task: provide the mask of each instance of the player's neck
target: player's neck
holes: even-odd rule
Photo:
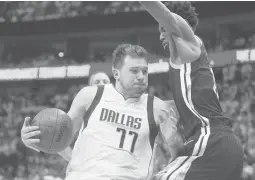
[[[136,96],[130,94],[130,92],[128,92],[125,90],[123,88],[120,84],[116,83],[114,87],[115,87],[116,91],[121,95],[122,95],[125,100],[129,99],[133,99],[131,98],[136,99],[137,99],[141,97],[141,96],[136,97]]]

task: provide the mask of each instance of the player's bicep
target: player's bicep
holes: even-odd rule
[[[199,43],[195,37],[194,31],[193,30],[186,20],[184,19],[180,16],[178,14],[172,13],[174,16],[176,20],[178,28],[180,29],[182,36],[181,38],[185,39],[184,40],[189,42],[195,45],[199,45]]]
[[[73,124],[74,132],[75,133],[80,130],[81,125],[82,127],[83,118],[86,112],[93,100],[96,93],[97,87],[85,87],[76,95],[73,101],[69,111],[68,114],[69,116],[72,120]]]
[[[71,119],[72,119],[74,132],[75,134],[79,129],[77,128],[82,126],[82,117],[83,115],[81,111],[79,111],[79,109],[76,103],[76,102],[73,101],[72,106],[69,111],[68,114]]]
[[[172,39],[174,40],[177,52],[181,59],[184,60],[183,64],[188,62],[193,61],[198,59],[201,53],[201,43],[194,33],[193,29],[190,26],[187,21],[177,14],[173,13],[177,21],[177,24],[181,32],[182,36],[183,37],[177,37],[179,36],[172,35]],[[185,60],[186,60],[188,61],[186,62]]]

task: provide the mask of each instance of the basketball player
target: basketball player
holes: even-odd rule
[[[160,39],[164,48],[170,51],[170,57],[169,62],[170,66],[169,75],[169,81],[173,91],[173,96],[183,124],[186,141],[184,149],[184,154],[173,161],[163,170],[156,177],[156,179],[165,180],[236,180],[240,180],[243,163],[243,154],[242,149],[231,129],[230,119],[225,117],[220,105],[213,72],[209,62],[204,44],[194,33],[198,22],[197,15],[194,7],[192,7],[190,2],[178,1],[172,1],[166,6],[159,1],[144,1],[140,2],[159,24]]]
[[[159,133],[167,143],[172,158],[177,156],[178,148],[182,146],[178,141],[178,135],[176,125],[176,118],[167,110],[166,105],[162,100],[144,93],[146,91],[148,83],[148,70],[147,53],[145,49],[139,46],[127,44],[122,44],[113,52],[113,62],[112,71],[116,82],[115,87],[111,84],[95,87],[86,87],[81,90],[74,99],[68,114],[73,121],[74,133],[79,131],[79,135],[74,147],[71,160],[69,164],[66,180],[111,180],[115,179],[128,180],[132,179],[137,180],[150,178],[152,170],[150,165],[152,164],[154,143],[156,137]],[[32,138],[35,134],[39,134],[38,127],[30,127],[24,126],[22,135],[24,143],[31,148],[31,141],[35,142]],[[24,134],[24,129],[29,129]],[[36,143],[41,140],[37,139]]]
[[[102,72],[96,72],[92,74],[91,75],[88,80],[88,85],[91,86],[96,86],[101,85],[110,84],[110,79],[108,75],[106,73]],[[64,150],[58,153],[61,156],[66,160],[69,161],[71,160],[73,146],[77,139],[78,133],[77,134],[73,140],[73,141],[70,146],[69,146]]]
[[[108,75],[106,73],[102,72],[94,72],[89,78],[88,82],[89,86],[95,86],[107,84],[110,84],[110,79]],[[69,146],[64,150],[58,153],[61,157],[62,156],[65,160],[70,161],[72,153],[73,145],[77,138],[78,137],[74,137],[72,144]],[[30,129],[29,128],[25,129],[26,126],[29,126],[29,121],[31,120],[30,118],[26,118],[24,122],[23,128],[22,130],[22,134],[26,134],[27,133],[26,130],[30,131]],[[32,144],[37,142],[37,139],[30,139],[29,142],[32,145],[28,145],[26,140],[22,139],[25,144],[25,145],[30,146],[30,148],[38,152],[39,152]]]
[[[106,73],[102,72],[98,72],[94,73],[90,76],[89,81],[89,86],[94,86],[99,85],[110,84],[110,79],[108,75]]]

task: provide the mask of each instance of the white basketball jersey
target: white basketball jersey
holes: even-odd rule
[[[122,95],[114,88],[112,84],[109,84],[98,88],[97,94],[91,106],[87,111],[84,120],[86,128],[81,128],[79,135],[74,147],[71,160],[68,169],[66,180],[141,180],[149,178],[151,175],[151,167],[154,142],[157,135],[158,129],[154,120],[153,113],[153,100],[148,100],[150,96],[146,94],[142,95],[136,102],[131,102],[131,99],[126,101]]]

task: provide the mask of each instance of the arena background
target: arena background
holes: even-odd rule
[[[116,45],[123,43],[139,44],[147,49],[151,54],[149,68],[150,75],[148,92],[166,100],[171,98],[171,88],[167,84],[167,74],[168,66],[166,62],[167,56],[160,44],[157,24],[151,16],[143,10],[138,2],[32,2],[0,2],[0,120],[0,180],[25,180],[60,179],[64,177],[67,164],[60,156],[38,153],[25,147],[22,143],[20,137],[20,130],[25,116],[32,116],[45,107],[55,107],[67,111],[73,98],[78,91],[87,84],[89,74],[98,71],[106,71],[111,77],[111,54]],[[244,165],[243,180],[255,180],[255,103],[254,99],[255,85],[255,62],[255,2],[193,2],[199,15],[200,21],[197,33],[204,41],[212,64],[218,86],[222,106],[226,114],[234,119],[233,130],[243,143],[246,160]]]

